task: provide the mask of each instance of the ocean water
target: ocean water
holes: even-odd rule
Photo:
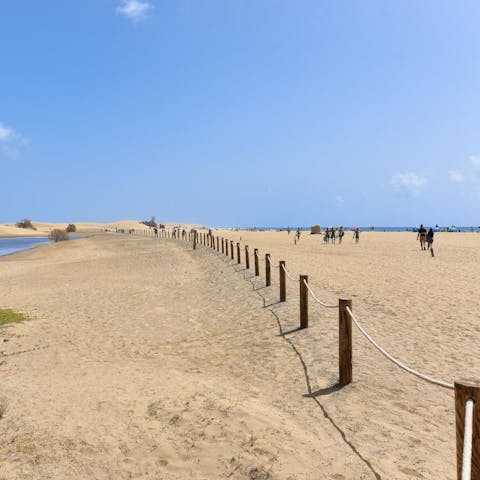
[[[393,226],[386,227],[380,226],[370,227],[372,226],[365,227],[359,226],[362,232],[374,231],[379,232],[400,232],[411,231],[416,232],[418,229],[418,225],[414,226],[403,226],[399,227]],[[432,227],[435,232],[449,231],[452,232],[472,232],[470,231],[480,232],[480,226],[438,226],[438,230],[434,225],[424,225],[427,230]],[[287,227],[255,227],[257,231],[283,231],[287,230]],[[310,227],[299,227],[304,231],[310,232]],[[352,230],[354,226],[344,226],[348,230]],[[244,227],[243,230],[250,230],[254,227]],[[323,231],[331,226],[322,226],[322,231]],[[290,227],[292,232],[296,231],[297,227]]]
[[[50,242],[50,240],[46,237],[12,237],[8,238],[0,238],[0,256],[2,256],[21,251],[33,248],[38,245]],[[81,237],[77,236],[73,236],[69,239],[74,240]]]

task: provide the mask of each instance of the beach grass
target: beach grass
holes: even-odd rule
[[[19,312],[17,312],[11,309],[0,309],[0,327],[8,323],[16,323],[29,320],[31,318],[27,315]]]

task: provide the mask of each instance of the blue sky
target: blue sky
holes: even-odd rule
[[[476,1],[411,0],[305,1],[261,0],[81,0],[17,0],[0,2],[0,41],[2,46],[0,85],[0,222],[12,222],[24,217],[48,221],[115,220],[156,216],[159,221],[199,222],[214,225],[341,225],[480,224],[480,4]]]

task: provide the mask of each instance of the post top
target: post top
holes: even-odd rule
[[[471,378],[469,379],[462,379],[454,382],[455,388],[463,386],[464,387],[476,388],[480,388],[480,380]]]

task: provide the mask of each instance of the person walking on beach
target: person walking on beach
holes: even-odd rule
[[[336,232],[334,227],[332,226],[330,230],[330,237],[332,241],[333,244],[335,244],[336,238]]]
[[[339,240],[339,244],[343,243],[342,242],[342,240],[344,235],[344,231],[343,227],[340,227],[339,230],[338,234]]]
[[[360,231],[359,227],[355,227],[354,232],[353,238],[355,239],[355,243],[358,243],[359,241],[359,237]]]
[[[427,232],[423,225],[424,224],[421,224],[418,230],[417,239],[418,240],[420,241],[421,250],[426,250],[425,241],[426,243],[426,234]]]
[[[433,248],[433,245],[434,233],[432,228],[430,228],[427,233],[426,235],[427,249],[429,250]]]
[[[301,233],[300,227],[298,227],[296,231],[296,238],[297,242],[299,241]]]

